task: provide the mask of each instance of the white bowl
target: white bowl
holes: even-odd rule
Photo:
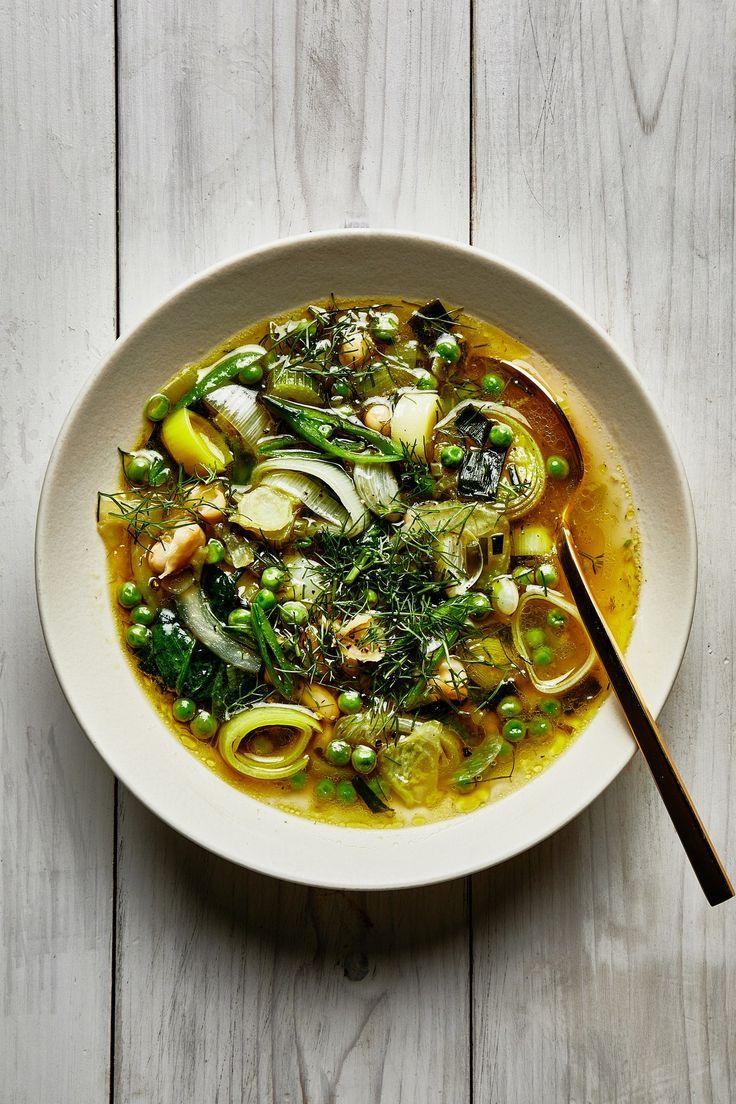
[[[264,805],[224,783],[188,753],[154,712],[120,648],[106,585],[105,551],[94,526],[97,489],[117,486],[117,447],[140,433],[142,401],[184,362],[191,361],[245,325],[329,295],[426,298],[438,296],[502,327],[562,368],[597,413],[622,452],[639,515],[645,577],[628,659],[653,713],[660,711],[678,671],[690,628],[696,587],[696,538],[689,490],[676,450],[634,370],[599,328],[570,303],[530,275],[472,248],[417,235],[371,231],[339,231],[280,241],[213,267],[175,292],[114,348],[90,379],[66,420],[50,460],[39,507],[36,550],[37,596],[48,649],[64,693],[90,740],[123,783],[167,823],[211,851],[256,870],[298,882],[329,887],[398,888],[439,882],[499,863],[546,838],[587,806],[619,774],[635,749],[616,702],[610,698],[578,740],[540,776],[506,798],[472,813],[427,826],[388,830],[349,829],[309,822]]]

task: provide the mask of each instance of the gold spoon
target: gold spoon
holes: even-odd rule
[[[649,767],[662,799],[690,862],[710,905],[714,906],[734,897],[734,890],[652,715],[641,697],[623,656],[606,624],[584,576],[580,557],[576,549],[569,521],[576,494],[584,475],[584,460],[576,435],[564,410],[543,384],[518,364],[507,365],[514,371],[510,381],[528,394],[539,397],[552,409],[569,442],[569,496],[561,514],[556,540],[557,553],[582,621],[618,699],[633,735]]]

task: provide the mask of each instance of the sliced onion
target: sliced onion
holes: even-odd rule
[[[211,410],[218,425],[229,436],[238,435],[249,451],[254,452],[259,441],[273,430],[273,422],[264,408],[257,400],[256,392],[248,388],[234,384],[228,384],[213,391],[204,397],[204,404]]]
[[[354,483],[346,472],[340,467],[315,457],[304,455],[299,456],[285,455],[278,457],[273,457],[257,465],[251,477],[254,484],[258,482],[266,472],[282,471],[301,472],[323,482],[335,495],[347,511],[349,518],[349,528],[345,531],[352,537],[364,531],[370,521],[370,516],[357,494]]]
[[[343,528],[349,523],[349,514],[345,508],[327,489],[321,482],[300,472],[274,471],[265,473],[260,480],[261,484],[275,487],[302,501],[305,507],[313,513],[338,527]]]
[[[399,484],[389,464],[378,465],[355,463],[353,470],[353,478],[357,494],[366,507],[379,516],[387,517],[400,514],[403,508],[399,500]]]
[[[544,680],[538,677],[527,654],[523,638],[521,619],[524,610],[530,601],[544,601],[558,608],[577,621],[585,633],[583,624],[576,607],[559,592],[534,585],[528,587],[520,600],[512,621],[512,631],[515,648],[527,664],[529,677],[536,689],[543,693],[558,694],[566,691],[577,684],[587,675],[596,659],[596,652],[589,641],[589,653],[585,661],[575,669],[554,679]]]
[[[265,702],[250,707],[237,714],[220,727],[218,735],[218,748],[225,761],[237,772],[249,777],[270,780],[276,780],[292,776],[305,768],[309,761],[306,749],[313,735],[320,727],[320,721],[316,714],[301,706],[289,704],[277,704]],[[295,740],[282,750],[272,755],[262,755],[251,752],[240,752],[239,748],[243,741],[255,730],[274,726],[293,728],[296,734]]]
[[[176,608],[182,622],[192,635],[223,661],[241,670],[255,674],[260,670],[261,660],[227,633],[212,612],[199,586],[193,583],[176,594]]]

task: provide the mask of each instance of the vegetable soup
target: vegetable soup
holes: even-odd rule
[[[580,439],[587,469],[571,519],[590,585],[620,645],[629,639],[639,592],[638,538],[633,505],[620,461],[597,421],[557,370],[504,332],[441,304],[331,300],[239,332],[200,362],[186,365],[146,402],[143,436],[121,455],[121,489],[99,494],[98,524],[109,551],[113,597],[125,646],[156,707],[182,743],[210,769],[251,796],[302,816],[357,827],[418,825],[475,809],[532,779],[559,755],[589,720],[607,693],[607,681],[573,604],[556,556],[555,535],[568,490],[569,464],[561,431],[517,377],[516,365],[543,377],[564,404]]]

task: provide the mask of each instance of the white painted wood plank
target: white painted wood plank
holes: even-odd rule
[[[445,5],[377,2],[232,4],[222,0],[204,9],[167,2],[153,6],[139,2],[122,5],[119,39],[122,122],[121,254],[123,323],[126,327],[177,281],[226,254],[281,234],[344,224],[408,225],[467,239],[469,138],[468,23],[464,13],[448,21]],[[469,1092],[469,1008],[467,915],[463,882],[421,893],[370,896],[313,892],[244,873],[185,844],[124,794],[120,818],[116,1099],[158,1101],[203,1100],[323,1104],[465,1102]]]
[[[701,554],[699,605],[686,661],[661,720],[675,755],[732,873],[736,867],[733,681],[735,614],[730,532],[734,505],[734,58],[736,14],[730,3],[547,3],[516,0],[507,6],[480,0],[476,3],[476,241],[548,278],[589,310],[633,356],[682,449],[695,499]],[[541,847],[496,872],[474,879],[475,1100],[671,1104],[725,1102],[736,1097],[736,907],[708,910],[640,761],[635,762],[591,811]]]
[[[0,754],[3,780],[0,840],[0,1099],[18,1104],[60,1101],[98,1102],[108,1098],[114,781],[75,723],[58,687],[41,638],[33,584],[33,529],[38,492],[50,449],[67,408],[91,368],[115,336],[115,193],[112,0],[92,4],[61,19],[41,0],[4,7],[0,14],[0,204],[3,247],[0,251],[0,464],[3,474],[0,499],[4,536],[0,565]]]

